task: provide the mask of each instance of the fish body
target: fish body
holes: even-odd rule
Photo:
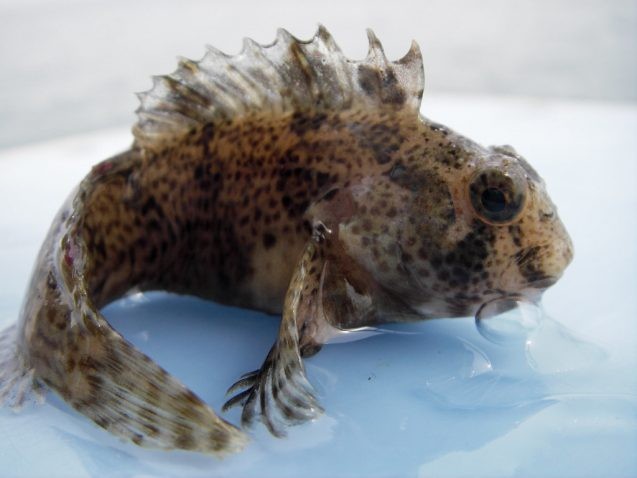
[[[346,59],[322,26],[312,40],[303,43],[282,30],[274,44],[264,47],[247,40],[243,52],[233,58],[211,49],[201,62],[182,60],[174,74],[155,78],[152,90],[142,94],[132,148],[95,166],[60,210],[42,247],[17,324],[0,335],[0,399],[19,404],[27,391],[47,386],[104,429],[140,445],[223,454],[239,450],[247,439],[243,431],[215,415],[198,397],[113,330],[98,310],[131,290],[165,290],[279,314],[282,318],[278,337],[261,367],[239,379],[225,408],[241,404],[243,425],[258,417],[274,435],[283,435],[285,426],[317,417],[322,411],[305,376],[302,358],[316,353],[335,332],[374,324],[472,315],[488,300],[519,295],[537,297],[558,279],[572,258],[572,244],[537,172],[510,146],[486,148],[418,114],[424,81],[421,56],[415,43],[404,58],[390,63],[372,32],[368,57],[360,62]]]

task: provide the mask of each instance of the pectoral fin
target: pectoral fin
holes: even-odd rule
[[[303,423],[316,417],[323,412],[314,395],[313,388],[307,379],[302,361],[303,349],[314,353],[319,344],[314,342],[312,334],[317,330],[316,324],[323,320],[320,303],[321,278],[326,264],[322,244],[318,241],[312,239],[307,245],[291,280],[285,299],[281,325],[277,339],[260,369],[246,374],[229,389],[228,393],[237,393],[224,404],[224,411],[238,404],[243,404],[242,425],[249,426],[258,414],[262,421],[274,436],[284,436],[283,425]]]

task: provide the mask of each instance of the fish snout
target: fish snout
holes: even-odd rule
[[[561,277],[573,258],[573,246],[569,237],[565,235],[565,240],[556,241],[539,246],[535,246],[523,249],[514,256],[514,260],[522,277],[523,277],[526,283],[526,287],[538,290],[543,291],[554,285]]]

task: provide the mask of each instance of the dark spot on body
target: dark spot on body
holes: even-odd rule
[[[321,189],[326,185],[330,178],[330,177],[329,173],[328,173],[320,171],[316,174],[316,184],[319,189]]]
[[[186,450],[192,450],[195,446],[195,441],[192,433],[181,432],[180,434],[176,436],[174,444],[176,448]]]
[[[230,437],[228,435],[224,430],[219,427],[214,429],[209,433],[208,438],[213,450],[218,451],[227,449],[227,447],[230,441]]]
[[[204,174],[204,164],[200,164],[195,168],[194,172],[194,176],[195,180],[201,180]]]
[[[162,207],[158,204],[154,196],[151,195],[142,206],[141,211],[142,216],[147,216],[152,210],[157,214],[159,218],[163,218],[164,214]]]
[[[508,230],[511,236],[513,242],[516,247],[520,247],[522,246],[522,242],[521,240],[522,236],[522,232],[520,226],[516,224],[513,224],[508,226]]]
[[[292,116],[290,124],[290,130],[299,136],[303,136],[309,131],[313,131],[318,130],[327,119],[327,115],[323,113],[310,114],[301,112],[295,112]]]
[[[272,247],[276,244],[276,238],[273,234],[269,233],[265,233],[263,236],[263,244],[266,249],[270,249]]]
[[[206,123],[201,130],[201,134],[199,140],[202,147],[204,158],[210,157],[210,144],[212,140],[215,133],[215,125],[212,123]]]

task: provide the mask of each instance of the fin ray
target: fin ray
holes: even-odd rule
[[[242,50],[236,55],[228,55],[210,46],[200,61],[180,59],[176,70],[168,75],[155,77],[151,90],[139,94],[138,121],[133,129],[137,144],[151,150],[171,144],[181,138],[194,126],[234,119],[250,114],[281,114],[299,111],[340,111],[355,108],[363,109],[392,108],[418,113],[424,85],[422,58],[417,45],[414,41],[407,54],[397,61],[388,61],[380,42],[372,31],[368,29],[369,49],[367,57],[360,61],[347,59],[324,26],[320,26],[312,39],[305,41],[297,39],[284,29],[279,29],[275,41],[269,45],[261,45],[249,39],[244,40]]]
[[[107,430],[140,445],[153,448],[178,448],[188,450],[213,453],[220,455],[240,450],[247,440],[240,431],[220,418],[200,399],[166,371],[112,330],[109,334],[109,357],[102,362],[94,365],[93,379],[88,381],[93,388],[91,398],[83,400],[70,397],[70,403],[79,411]]]

